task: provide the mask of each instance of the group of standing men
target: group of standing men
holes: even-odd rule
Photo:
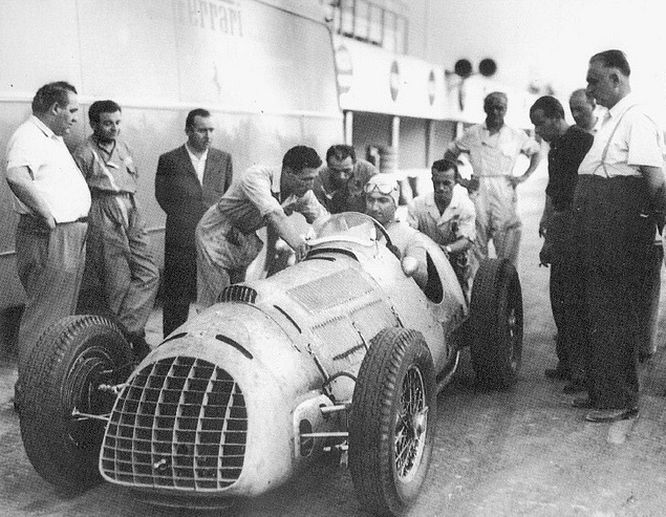
[[[32,116],[17,129],[8,143],[6,159],[6,179],[14,196],[14,208],[19,214],[16,241],[17,271],[26,294],[26,303],[19,328],[19,373],[42,333],[60,318],[87,309],[80,289],[84,276],[102,300],[104,313],[115,320],[132,346],[138,361],[151,350],[145,339],[145,326],[154,304],[159,282],[159,273],[146,230],[144,219],[136,198],[139,174],[130,149],[119,136],[122,125],[122,108],[112,100],[92,102],[88,112],[92,134],[70,154],[63,140],[77,121],[79,107],[76,88],[63,81],[46,84],[38,90],[32,102]],[[165,253],[165,296],[164,325],[165,335],[187,320],[190,299],[196,297],[196,256],[193,231],[202,215],[230,186],[232,175],[231,159],[228,154],[210,147],[213,128],[209,111],[198,109],[188,115],[185,129],[188,139],[184,145],[160,157],[156,180],[156,198],[167,214]]]
[[[647,318],[644,288],[654,262],[653,243],[664,227],[666,204],[662,131],[647,109],[631,94],[629,62],[620,50],[611,50],[592,55],[587,74],[587,89],[574,91],[569,102],[576,126],[568,127],[561,102],[551,96],[540,97],[529,110],[536,134],[551,145],[548,157],[549,179],[545,206],[538,233],[546,238],[540,257],[542,262],[551,265],[551,303],[557,327],[558,367],[546,370],[547,377],[569,380],[564,393],[587,391],[588,395],[573,399],[573,406],[587,409],[587,422],[610,422],[638,415],[638,368],[640,347]],[[487,242],[492,238],[498,256],[516,263],[522,225],[516,212],[516,186],[529,177],[539,162],[539,145],[527,135],[504,124],[507,101],[505,94],[494,92],[485,98],[486,122],[471,127],[449,146],[444,159],[434,163],[432,171],[434,193],[416,199],[408,206],[408,223],[440,243],[456,268],[456,260],[450,251],[469,250],[473,240],[477,258],[488,256]],[[398,243],[414,237],[405,226],[394,221],[398,186],[385,178],[371,177],[366,187],[367,211],[385,225]],[[461,152],[468,152],[474,173],[471,180],[458,180],[468,188],[475,209],[470,211],[466,191],[458,196],[467,201],[455,203],[455,160]],[[457,234],[443,237],[434,230],[444,226],[436,219],[445,217],[457,205],[461,206],[459,223],[464,212],[476,218],[476,236],[467,225],[457,224]],[[528,167],[522,176],[513,176],[516,159],[521,152],[531,159]],[[595,103],[607,110],[598,117]]]
[[[638,376],[639,340],[646,316],[642,311],[644,280],[651,261],[651,249],[657,233],[663,231],[666,202],[662,132],[650,113],[631,93],[630,80],[631,69],[624,53],[618,50],[609,50],[593,55],[588,64],[586,94],[608,110],[595,123],[589,109],[586,117],[579,99],[571,99],[572,111],[581,128],[567,127],[561,105],[553,97],[541,97],[532,107],[530,114],[537,133],[550,142],[548,198],[540,233],[545,231],[548,254],[545,260],[551,263],[551,298],[558,331],[558,367],[545,372],[550,377],[570,378],[570,391],[587,390],[588,396],[573,399],[573,406],[588,409],[585,419],[592,422],[605,422],[634,417],[638,414],[639,388]]]

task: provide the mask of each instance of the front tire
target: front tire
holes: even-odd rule
[[[523,320],[523,311],[521,287],[517,272],[511,263],[505,259],[487,259],[482,261],[474,279],[470,308],[471,356],[473,367],[480,385],[496,388],[508,388],[516,382],[522,356]]]
[[[118,327],[108,319],[94,315],[64,317],[48,329],[40,338],[22,368],[21,384],[23,393],[19,413],[21,435],[27,455],[36,471],[47,481],[68,491],[80,491],[96,484],[101,480],[97,467],[99,452],[105,429],[105,421],[96,419],[81,419],[71,416],[75,408],[82,413],[101,415],[109,414],[116,399],[114,394],[97,390],[101,384],[115,385],[123,382],[130,374],[133,357],[131,348]]]
[[[431,458],[436,422],[436,395],[434,365],[430,352],[421,334],[411,330],[389,328],[381,331],[373,340],[360,368],[352,400],[349,430],[349,467],[359,501],[365,510],[377,515],[401,515],[416,498],[425,479]]]

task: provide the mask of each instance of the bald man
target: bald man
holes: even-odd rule
[[[572,116],[577,126],[581,129],[593,135],[599,119],[597,113],[597,109],[596,102],[593,97],[589,96],[584,88],[573,91],[569,99],[569,105]]]
[[[522,130],[511,128],[504,123],[507,106],[507,95],[501,92],[492,92],[484,99],[485,122],[471,127],[449,145],[444,158],[455,162],[461,153],[467,153],[473,170],[473,178],[479,181],[478,193],[474,198],[476,213],[476,247],[475,252],[479,260],[488,257],[488,242],[492,239],[498,258],[507,258],[515,265],[517,264],[522,224],[517,212],[517,201],[516,186],[531,176],[540,161],[539,144]],[[525,154],[530,160],[528,167],[522,175],[515,177],[513,173],[519,154]]]

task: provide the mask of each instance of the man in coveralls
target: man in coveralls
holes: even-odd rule
[[[476,210],[476,247],[475,252],[479,260],[488,256],[488,241],[492,239],[498,258],[508,258],[515,266],[517,263],[522,227],[517,211],[517,199],[516,186],[526,180],[536,168],[540,159],[538,143],[523,131],[509,127],[504,122],[507,106],[507,95],[500,92],[493,92],[485,97],[484,104],[486,119],[484,123],[475,125],[464,132],[460,137],[450,144],[444,157],[454,162],[462,152],[468,153],[473,172],[471,187],[474,183],[479,182],[478,193],[472,196]],[[518,156],[522,153],[530,158],[529,166],[521,176],[514,176],[513,172]]]
[[[141,359],[151,350],[145,340],[145,325],[153,308],[158,286],[159,272],[154,260],[144,222],[135,198],[137,186],[138,173],[127,144],[119,139],[122,117],[121,107],[112,100],[95,101],[89,108],[89,122],[94,132],[75,150],[74,157],[84,175],[92,196],[87,244],[86,268],[99,280],[105,301],[133,347],[136,358]]]

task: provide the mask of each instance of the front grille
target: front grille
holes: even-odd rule
[[[101,468],[104,475],[117,482],[137,486],[203,491],[214,491],[230,486],[239,478],[243,466],[247,433],[247,413],[244,398],[239,386],[226,371],[206,361],[189,357],[175,357],[161,360],[143,368],[123,390],[116,402],[108,425],[101,452]]]
[[[254,304],[256,300],[257,294],[256,290],[250,287],[236,284],[231,285],[226,287],[219,296],[217,302],[228,302],[233,301],[244,302],[250,304]]]

